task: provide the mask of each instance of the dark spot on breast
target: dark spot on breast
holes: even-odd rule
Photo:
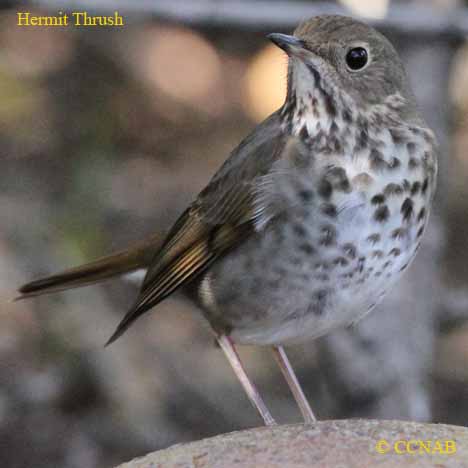
[[[419,167],[420,165],[420,161],[417,159],[413,157],[410,157],[408,163],[408,168],[411,170],[413,170]]]
[[[374,244],[378,243],[381,239],[381,238],[380,234],[376,233],[373,234],[368,236],[367,239],[368,242]]]
[[[426,215],[426,211],[425,207],[422,207],[418,215],[417,220],[419,222],[420,222],[424,220]]]
[[[333,149],[336,153],[338,153],[342,152],[343,147],[342,146],[341,141],[337,138],[336,137],[333,141],[332,145]]]
[[[363,149],[367,147],[369,138],[368,135],[367,130],[363,129],[361,129],[357,137],[356,145],[356,149],[358,150]]]
[[[394,144],[399,144],[403,142],[406,138],[405,139],[405,135],[402,131],[395,128],[390,128],[389,131]]]
[[[395,157],[394,156],[388,164],[388,167],[393,170],[399,168],[401,165],[401,163],[399,159]]]
[[[317,107],[318,105],[318,100],[316,96],[313,96],[311,100],[312,104],[313,107]],[[309,97],[310,99],[310,94]]]
[[[325,178],[322,178],[319,183],[318,186],[318,194],[325,199],[329,199],[331,197],[333,190],[331,183]]]
[[[391,234],[391,238],[397,240],[403,238],[406,233],[406,229],[404,228],[398,228],[394,230],[393,230]]]
[[[323,214],[329,217],[337,217],[337,209],[335,205],[330,203],[325,203],[321,205],[321,210]]]
[[[338,125],[337,125],[336,121],[333,121],[330,127],[330,133],[337,133],[339,129]]]
[[[327,171],[326,178],[331,184],[332,188],[344,192],[349,192],[351,189],[347,174],[345,169],[341,167],[332,167]]]
[[[356,248],[353,244],[349,243],[347,243],[343,245],[343,249],[344,253],[348,256],[348,258],[352,259],[356,258]]]
[[[389,183],[384,189],[384,194],[388,196],[399,195],[401,195],[403,192],[403,188],[401,185],[394,183]]]
[[[428,188],[428,185],[429,181],[427,177],[426,177],[423,182],[421,190],[422,194],[425,194]]]
[[[300,138],[304,140],[308,139],[309,137],[309,131],[308,133],[307,125],[304,124],[301,129],[299,133]]]
[[[382,194],[376,194],[378,195],[374,195],[371,199],[371,203],[374,205],[378,205],[381,204],[385,202],[385,196]]]
[[[312,303],[310,307],[311,312],[318,316],[324,315],[328,295],[328,291],[324,289],[321,289],[314,292],[312,296]]]
[[[333,97],[328,94],[325,94],[325,106],[327,114],[332,117],[336,117],[337,112],[335,103]]]
[[[351,123],[352,121],[352,116],[351,112],[349,108],[344,108],[342,113],[342,117],[345,122],[347,123]]]
[[[361,274],[363,272],[366,259],[365,257],[360,257],[358,261],[358,270]]]
[[[315,270],[320,271],[320,270],[324,270],[325,271],[329,269],[329,264],[325,262],[319,262],[314,265]]]
[[[413,213],[413,202],[410,198],[406,198],[401,207],[401,212],[403,216],[403,220],[405,221],[409,221]]]
[[[334,265],[343,267],[348,265],[349,263],[349,261],[344,257],[338,257],[332,261]]]
[[[411,183],[406,179],[404,179],[402,183],[403,190],[406,192],[410,192],[411,188]]]
[[[382,258],[383,256],[383,251],[381,250],[373,250],[371,254],[372,258]]]
[[[411,189],[411,195],[413,196],[419,193],[419,192],[421,188],[421,183],[418,181],[416,181],[412,184]]]
[[[325,273],[320,273],[322,274],[316,274],[314,278],[319,281],[324,282],[330,281],[330,279],[329,275]]]
[[[383,169],[386,165],[386,163],[382,153],[378,150],[374,148],[373,148],[370,153],[369,157],[370,163],[370,167],[375,170],[379,170]]]
[[[380,277],[382,275],[382,271],[378,271],[373,275],[376,277]]]
[[[296,223],[295,225],[294,223],[293,229],[294,233],[300,237],[305,237],[307,233],[307,231],[304,226],[304,225]]]
[[[301,189],[298,193],[302,201],[307,202],[311,201],[313,197],[313,190]]]
[[[330,246],[335,244],[336,242],[336,230],[334,226],[328,225],[330,226],[326,226],[321,229],[321,233],[320,244],[324,246]]]
[[[315,254],[315,248],[311,245],[308,243],[302,243],[299,245],[299,249],[308,255],[312,255]]]
[[[421,237],[424,231],[424,227],[422,227],[418,230],[417,235],[418,238]]]
[[[413,155],[415,153],[416,149],[416,144],[413,142],[408,142],[406,146],[407,150],[409,154],[409,155]]]
[[[368,133],[369,123],[367,119],[363,114],[359,113],[357,119],[357,124],[358,128],[362,128],[364,130]]]
[[[354,275],[354,272],[352,271],[350,272],[344,273],[340,275],[341,278],[348,279],[352,279]]]
[[[396,257],[400,255],[401,254],[401,250],[398,248],[393,248],[389,253],[389,255],[392,255]]]
[[[388,261],[384,263],[383,268],[385,269],[389,267],[392,263],[391,261]]]
[[[385,205],[383,205],[376,209],[374,213],[374,219],[378,222],[382,222],[382,223],[388,220],[390,213],[389,208]]]

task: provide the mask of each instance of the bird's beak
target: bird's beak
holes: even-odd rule
[[[284,50],[288,55],[298,55],[304,51],[304,45],[302,41],[294,36],[278,33],[271,33],[266,36],[276,45],[280,48]]]

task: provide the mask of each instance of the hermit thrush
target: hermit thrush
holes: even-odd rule
[[[369,26],[350,18],[339,16],[319,16],[302,23],[292,36],[272,33],[269,38],[289,56],[287,96],[284,105],[256,128],[233,152],[208,185],[179,218],[159,248],[152,241],[125,252],[20,287],[21,298],[95,282],[111,276],[144,267],[148,268],[139,296],[108,342],[114,341],[141,315],[180,288],[200,306],[249,396],[268,425],[275,422],[243,370],[233,343],[273,346],[276,357],[306,420],[314,418],[281,345],[312,339],[359,320],[375,306],[408,266],[418,249],[427,220],[435,188],[437,164],[435,138],[419,114],[400,59],[387,39]]]

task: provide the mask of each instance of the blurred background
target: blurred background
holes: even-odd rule
[[[319,13],[342,13],[364,18],[388,35],[404,58],[424,114],[441,141],[440,183],[430,228],[419,256],[398,287],[363,323],[288,352],[318,418],[368,417],[430,421],[468,425],[468,241],[468,3],[460,0],[388,1],[383,0],[301,1],[81,1],[37,0],[33,2],[1,2],[0,19],[0,458],[3,466],[22,468],[31,466],[92,467],[111,466],[155,449],[261,424],[199,312],[178,296],[168,299],[109,348],[102,347],[136,296],[138,285],[122,278],[95,286],[16,303],[9,302],[20,284],[123,248],[150,235],[165,232],[237,144],[259,122],[281,105],[285,94],[286,57],[265,38],[267,32],[291,32],[300,20]],[[281,422],[300,422],[300,415],[268,350],[245,346],[239,350],[251,377],[258,385],[274,416]],[[125,21],[124,27],[17,27],[17,11],[43,15],[86,10],[91,14],[112,15],[117,9]]]

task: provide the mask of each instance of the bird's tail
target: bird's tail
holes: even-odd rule
[[[147,267],[153,257],[161,245],[161,237],[157,236],[153,237],[132,247],[114,254],[106,256],[87,264],[66,270],[48,277],[30,282],[20,287],[18,291],[21,294],[13,300],[18,300],[45,294],[88,285],[102,281],[112,277],[127,273]]]

